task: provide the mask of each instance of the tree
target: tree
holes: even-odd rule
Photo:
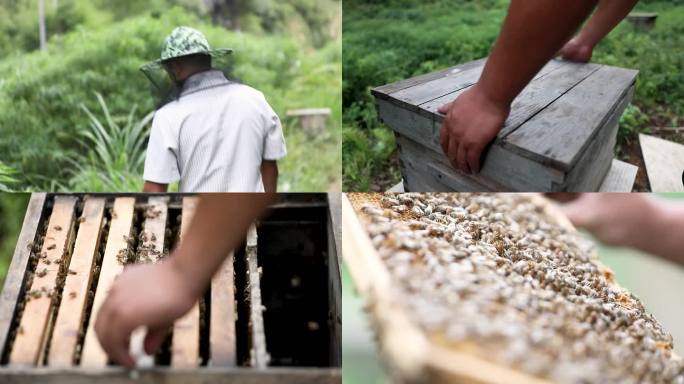
[[[47,50],[47,41],[46,32],[45,17],[44,0],[38,0],[38,11],[39,23],[40,45],[40,50],[44,51]]]

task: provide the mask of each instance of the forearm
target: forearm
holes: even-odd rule
[[[630,238],[632,239],[630,245],[647,253],[659,256],[680,264],[684,264],[684,204],[675,204],[670,202],[654,201],[650,201],[653,206],[651,213],[646,213],[643,217],[643,223]]]
[[[596,0],[573,1],[525,0],[512,0],[508,13],[500,34],[489,57],[477,86],[489,99],[502,105],[509,105],[535,75],[556,53],[572,35],[595,6]]]
[[[167,192],[168,186],[168,184],[164,184],[156,183],[148,181],[145,181],[143,188],[143,192],[146,193],[162,193]]]
[[[261,168],[262,182],[266,193],[277,193],[278,166],[276,161],[264,160],[262,163]]]
[[[248,228],[253,222],[264,214],[269,203],[274,199],[275,195],[264,193],[242,193],[238,194],[208,194],[202,195],[194,217],[188,231],[184,236],[179,246],[173,253],[170,261],[175,270],[182,275],[194,297],[200,296],[205,290],[213,276],[229,253],[243,243]]]
[[[595,12],[582,30],[578,35],[578,37],[582,44],[586,44],[592,47],[596,46],[618,23],[625,18],[639,0],[601,0]]]

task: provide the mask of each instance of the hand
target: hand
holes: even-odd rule
[[[585,229],[592,233],[599,240],[609,245],[618,246],[639,246],[643,243],[654,241],[645,229],[649,226],[648,220],[655,218],[658,209],[652,201],[640,194],[624,193],[586,193],[582,194],[560,194],[546,195],[557,200],[567,203],[561,207],[568,218],[576,227]]]
[[[147,326],[148,330],[144,343],[144,349],[147,354],[153,354],[161,345],[173,321],[187,312],[198,299],[189,286],[182,271],[174,265],[174,260],[171,258],[157,264],[134,265],[126,268],[122,274],[116,279],[106,299],[98,313],[94,328],[103,349],[115,362],[132,369],[136,365],[129,353],[130,336],[133,330],[141,326]]]
[[[591,60],[593,53],[593,47],[587,44],[582,43],[579,38],[573,38],[564,45],[559,54],[564,60],[580,62],[588,62]]]
[[[476,173],[480,171],[482,153],[488,144],[494,140],[503,126],[510,111],[510,106],[495,102],[490,99],[475,85],[466,91],[455,100],[439,108],[440,113],[446,114],[440,133],[440,138],[442,149],[453,167],[469,174]]]

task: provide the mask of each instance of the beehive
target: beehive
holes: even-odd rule
[[[372,324],[391,372],[406,382],[547,383],[676,383],[684,381],[684,362],[673,352],[672,338],[646,310],[638,299],[617,284],[608,268],[601,264],[591,246],[552,205],[538,195],[502,194],[350,194],[350,201],[344,200],[343,255],[356,286],[367,303]]]
[[[513,102],[510,116],[496,139],[486,152],[479,175],[467,175],[452,168],[442,150],[439,138],[444,116],[437,111],[439,107],[454,100],[479,79],[485,63],[484,59],[375,88],[371,92],[375,96],[379,119],[395,132],[405,191],[459,191],[464,192],[501,191],[540,192],[563,191],[631,191],[636,174],[636,167],[613,159],[619,118],[632,98],[637,71],[597,64],[584,64],[553,60],[548,63]]]
[[[232,253],[215,276],[208,291],[187,315],[176,321],[161,351],[152,358],[152,367],[133,372],[141,382],[223,382],[228,379],[243,383],[297,382],[318,383],[339,383],[341,359],[340,281],[333,219],[327,195],[281,195],[266,217],[250,228],[244,246]],[[126,381],[132,373],[112,365],[102,350],[93,331],[94,317],[115,277],[130,263],[154,263],[165,257],[183,236],[194,213],[198,197],[189,195],[71,195],[33,194],[28,209],[0,301],[0,344],[2,351],[0,382],[26,383],[41,380],[70,383],[87,382],[97,379],[112,382]],[[226,199],[239,196],[226,194]]]

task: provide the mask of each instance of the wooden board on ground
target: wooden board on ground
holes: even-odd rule
[[[269,362],[269,357],[267,352],[263,319],[262,313],[264,309],[262,305],[260,282],[260,271],[257,260],[257,232],[256,227],[253,223],[248,230],[247,237],[245,255],[247,264],[248,282],[248,286],[250,301],[250,319],[251,343],[251,365],[257,368],[265,369]]]
[[[5,278],[4,285],[0,298],[0,349],[5,345],[10,335],[10,328],[15,313],[15,309],[22,291],[21,289],[24,285],[24,281],[29,263],[37,237],[40,222],[43,215],[43,207],[46,197],[46,193],[34,193],[31,196],[25,215],[21,231],[17,240],[16,247]]]
[[[55,199],[47,230],[32,282],[31,289],[27,294],[31,298],[25,305],[18,330],[10,357],[10,365],[41,365],[55,309],[52,298],[58,290],[58,282],[61,263],[68,265],[73,241],[74,229],[74,214],[76,202],[76,197],[59,196]]]
[[[123,271],[125,259],[131,251],[128,239],[131,235],[133,224],[135,197],[121,197],[115,199],[112,211],[112,216],[98,281],[97,289],[93,300],[92,313],[86,333],[81,358],[81,365],[88,367],[103,367],[107,365],[108,358],[101,346],[94,331],[94,324],[98,313],[116,277]]]
[[[48,365],[55,367],[67,367],[73,364],[77,356],[77,341],[85,330],[83,328],[87,313],[86,305],[89,297],[89,291],[93,277],[95,263],[98,256],[100,239],[104,222],[105,198],[88,197],[85,201],[76,238],[73,252],[68,267],[60,305],[53,330],[48,359]]]
[[[632,192],[638,169],[639,168],[631,164],[620,161],[621,160],[614,159],[608,173],[604,179],[598,192]]]
[[[652,136],[640,134],[639,139],[643,157],[652,192],[684,192],[684,145],[676,143]]]
[[[437,183],[440,187],[459,186],[468,191],[492,190],[490,186],[497,186],[497,191],[596,191],[610,166],[615,138],[614,123],[631,99],[637,71],[597,64],[585,64],[552,60],[542,69],[513,102],[511,112],[502,130],[485,155],[481,172],[476,178],[444,167],[444,177],[449,183]],[[377,88],[371,92],[375,96],[380,119],[401,137],[414,142],[419,149],[408,154],[397,140],[400,162],[424,163],[428,152],[433,152],[440,162],[449,164],[442,151],[439,138],[444,116],[437,111],[439,107],[454,100],[477,81],[484,65],[484,60],[436,72],[435,76],[426,75]],[[402,167],[402,174],[413,190],[432,191],[437,187],[429,183],[422,185],[415,182],[425,178],[427,170],[417,167]],[[602,154],[592,157],[593,152]]]
[[[235,296],[234,271],[234,252],[231,252],[223,263],[221,267],[212,280],[211,289],[211,309],[209,326],[210,328],[210,357],[212,366],[236,366],[236,346],[235,325],[236,319]]]
[[[189,312],[175,322],[173,331],[171,365],[175,368],[190,368],[199,366],[199,344],[200,320],[199,303],[195,303]],[[184,197],[182,205],[181,238],[181,243],[193,219],[198,201],[198,197]]]

